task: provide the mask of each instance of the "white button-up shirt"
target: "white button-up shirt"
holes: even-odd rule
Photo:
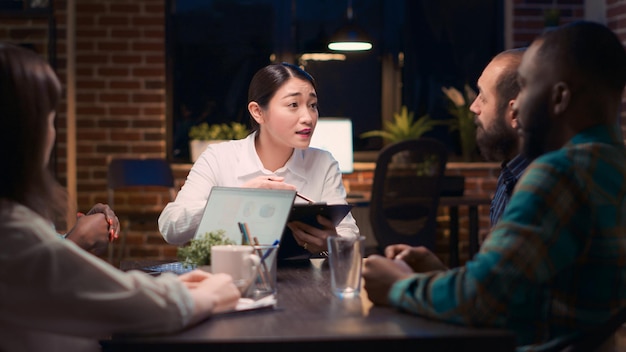
[[[265,169],[256,152],[254,141],[256,132],[244,139],[224,142],[209,145],[192,167],[183,186],[174,201],[166,205],[158,220],[160,232],[168,243],[179,245],[184,244],[193,238],[200,222],[212,186],[240,187],[248,181],[263,175],[285,177],[284,182],[294,185],[298,192],[318,202],[325,202],[329,204],[346,204],[346,192],[343,186],[342,175],[337,162],[328,151],[310,147],[303,150],[295,149],[291,157],[284,166],[274,172]],[[337,227],[337,233],[341,236],[358,236],[359,230],[350,212]],[[297,197],[296,202],[305,202]]]

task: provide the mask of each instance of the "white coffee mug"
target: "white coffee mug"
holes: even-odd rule
[[[236,285],[244,295],[247,291],[252,283],[256,278],[260,260],[259,256],[254,253],[254,247],[247,245],[215,245],[211,247],[211,269],[212,273],[225,273],[231,275]]]

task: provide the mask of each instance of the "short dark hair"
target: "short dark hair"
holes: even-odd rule
[[[538,51],[538,55],[545,59],[560,63],[560,67],[571,77],[581,78],[584,85],[598,89],[606,89],[610,92],[621,95],[626,83],[626,52],[617,35],[604,25],[588,21],[577,21],[543,32],[537,39],[543,42]]]
[[[299,67],[295,65],[284,62],[277,64],[271,64],[264,67],[255,73],[249,86],[248,93],[248,103],[255,101],[261,108],[266,108],[273,97],[283,84],[292,77],[296,77],[303,80],[307,81],[312,84],[314,89],[316,89],[316,84],[314,78],[308,73]],[[259,128],[258,123],[251,117],[251,130],[254,131]]]

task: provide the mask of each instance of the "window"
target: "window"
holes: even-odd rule
[[[341,25],[346,11],[345,3],[334,1],[325,2],[270,0],[168,0],[167,28],[168,88],[167,106],[168,112],[168,157],[175,162],[189,162],[188,131],[190,126],[206,121],[210,124],[232,121],[248,123],[249,117],[247,110],[247,90],[249,82],[256,71],[274,60],[296,63],[299,43],[309,40],[318,33],[320,26],[328,26],[328,33]],[[355,135],[371,129],[380,128],[381,73],[379,51],[373,51],[363,54],[351,54],[346,61],[308,61],[305,68],[317,81],[320,100],[320,116],[342,116],[351,118],[354,122]],[[355,7],[355,12],[362,11],[363,16],[377,16],[383,0],[363,1],[363,7]],[[356,143],[367,144],[372,141],[364,140]],[[376,19],[373,26],[377,26],[381,19]]]
[[[354,151],[380,150],[384,142],[376,138],[360,139],[362,132],[381,128],[383,118],[389,118],[404,104],[419,117],[428,112],[435,119],[449,119],[445,107],[446,101],[441,91],[441,85],[461,87],[466,82],[474,86],[481,71],[492,56],[503,49],[503,0],[482,0],[466,2],[451,0],[356,0],[352,2],[355,19],[373,39],[374,48],[366,53],[349,53],[345,61],[308,61],[300,64],[317,79],[320,116],[340,116],[352,119]],[[296,63],[305,43],[311,42],[320,32],[333,33],[342,25],[346,15],[347,1],[323,0],[167,0],[166,13],[168,159],[174,162],[189,162],[188,127],[202,122],[215,123],[234,121],[248,124],[247,89],[253,74],[268,63],[285,61]],[[431,135],[448,144],[452,150],[458,147],[455,136],[442,127]],[[398,80],[386,79],[390,73]]]

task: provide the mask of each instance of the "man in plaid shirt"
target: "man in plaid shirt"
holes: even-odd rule
[[[483,244],[479,253],[464,266],[448,270],[434,254],[423,248],[408,248],[402,245],[387,247],[385,257],[372,255],[366,259],[363,274],[368,295],[375,304],[390,305],[411,313],[443,321],[465,325],[507,328],[516,334],[519,350],[534,350],[572,338],[605,322],[626,304],[626,157],[626,152],[617,121],[626,79],[626,53],[617,36],[602,24],[579,21],[545,32],[533,42],[524,55],[518,71],[520,91],[513,107],[519,118],[524,154],[533,160],[520,180],[504,213]]]

